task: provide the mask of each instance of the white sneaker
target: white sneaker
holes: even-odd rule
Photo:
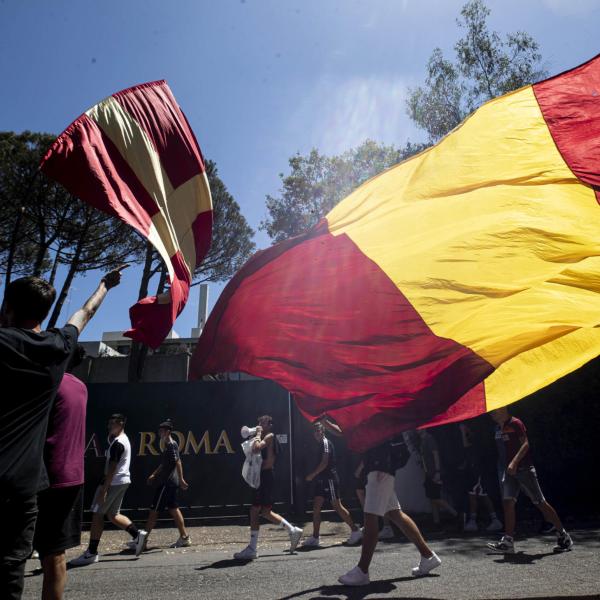
[[[237,560],[253,560],[259,557],[256,550],[252,549],[251,546],[248,546],[243,550],[234,554],[234,558]]]
[[[148,532],[142,529],[140,529],[137,536],[135,540],[135,557],[139,556],[145,549],[145,543],[148,536]]]
[[[290,541],[290,553],[295,551],[303,533],[302,529],[297,527],[293,527],[289,533]]]
[[[176,542],[170,545],[170,548],[189,547],[191,546],[191,539],[189,535],[185,537],[180,536]]]
[[[387,540],[395,538],[395,534],[394,531],[390,525],[385,525],[380,531],[378,537],[379,540]]]
[[[98,562],[99,558],[98,554],[93,554],[86,550],[83,554],[76,558],[69,561],[70,566],[83,566],[91,564]]]
[[[370,579],[368,573],[364,573],[358,566],[356,566],[345,574],[339,577],[338,580],[342,585],[353,586],[364,586],[370,584]]]
[[[497,518],[494,518],[486,528],[486,531],[491,532],[495,532],[500,531],[503,529],[503,525],[501,521]]]
[[[350,546],[358,545],[362,540],[363,534],[361,530],[355,530],[357,531],[352,531],[349,537],[345,543]]]
[[[464,531],[467,532],[474,532],[478,531],[478,526],[476,521],[472,519],[468,520],[464,527]]]
[[[301,546],[304,547],[319,547],[321,546],[319,537],[311,536],[304,540]]]
[[[428,558],[421,557],[420,562],[418,566],[412,569],[412,575],[415,577],[421,577],[426,575],[434,569],[441,565],[441,561],[439,557],[434,553]]]

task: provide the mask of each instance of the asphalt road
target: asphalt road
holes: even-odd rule
[[[484,547],[489,537],[453,537],[431,541],[432,546],[442,559],[442,566],[427,578],[413,579],[409,571],[417,562],[416,550],[406,542],[380,542],[371,570],[371,585],[364,588],[347,588],[337,584],[337,577],[355,565],[361,549],[341,546],[345,531],[333,523],[323,537],[326,548],[289,554],[285,550],[285,534],[272,528],[262,530],[262,545],[259,560],[245,564],[232,560],[232,552],[246,544],[246,528],[235,531],[224,541],[197,544],[191,548],[173,550],[150,545],[149,551],[138,558],[107,544],[106,553],[97,564],[70,570],[66,599],[80,600],[167,599],[197,598],[223,600],[245,598],[290,600],[327,599],[424,598],[449,600],[535,598],[600,598],[600,530],[577,530],[573,532],[575,548],[569,553],[553,554],[554,536],[537,536],[518,540],[517,555],[506,557],[489,554]],[[36,572],[37,562],[29,561],[24,599],[40,598],[42,577]],[[107,537],[119,536],[119,544],[126,539],[122,532],[107,532]],[[193,532],[198,540],[201,532]]]

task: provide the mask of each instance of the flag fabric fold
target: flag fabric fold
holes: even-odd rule
[[[156,81],[132,87],[114,94],[91,108],[72,123],[55,141],[41,162],[41,169],[81,200],[127,223],[153,244],[168,267],[170,290],[157,297],[144,298],[130,309],[132,327],[125,335],[155,348],[164,340],[186,303],[194,271],[209,250],[212,227],[212,202],[202,154],[188,122],[165,81]]]
[[[486,103],[437,145],[366,182],[336,206],[319,225],[306,234],[257,253],[228,284],[212,312],[193,357],[191,378],[226,371],[242,371],[274,380],[290,391],[302,412],[311,420],[327,413],[341,425],[353,449],[364,450],[404,430],[466,419],[515,401],[551,383],[600,354],[600,56],[579,67]]]

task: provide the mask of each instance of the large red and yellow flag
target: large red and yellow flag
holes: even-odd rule
[[[210,245],[212,224],[212,202],[203,157],[191,128],[165,81],[157,81],[136,86],[114,94],[88,110],[70,125],[56,140],[42,161],[41,169],[82,200],[97,208],[123,220],[151,242],[164,260],[169,272],[170,290],[161,296],[144,298],[130,309],[132,328],[124,334],[155,348],[164,340],[186,303],[194,270],[204,257]]]
[[[327,413],[344,428],[353,448],[361,451],[403,430],[469,418],[513,402],[550,383],[600,354],[600,61],[600,56],[576,69],[488,102],[435,146],[368,181],[336,206],[314,230],[256,254],[226,287],[210,317],[193,359],[193,375],[238,370],[275,380],[292,392],[301,410],[311,419]]]

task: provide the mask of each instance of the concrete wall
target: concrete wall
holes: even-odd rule
[[[168,382],[187,381],[190,357],[187,353],[168,355],[160,354],[147,356],[145,360],[142,382]],[[128,379],[128,373],[129,357],[104,357],[94,358],[88,357],[82,366],[78,368],[75,374],[87,383],[126,383]]]

